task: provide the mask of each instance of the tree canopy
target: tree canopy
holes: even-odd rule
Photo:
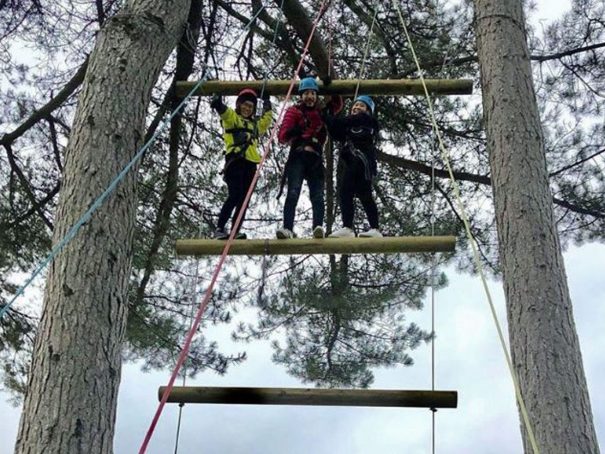
[[[414,362],[410,350],[432,336],[425,328],[406,321],[407,309],[420,309],[431,277],[432,257],[422,255],[411,257],[313,257],[248,259],[229,262],[204,323],[227,323],[244,307],[258,311],[258,321],[239,325],[233,335],[240,339],[272,338],[275,346],[274,360],[305,382],[329,386],[370,386],[373,367]],[[49,251],[69,134],[89,55],[99,30],[128,5],[115,0],[80,3],[61,1],[48,3],[14,0],[0,3],[0,10],[9,11],[0,23],[1,97],[0,182],[0,304],[8,302],[25,273],[31,270]],[[148,150],[138,170],[138,199],[125,358],[144,360],[148,368],[172,364],[198,295],[213,267],[212,260],[176,261],[172,247],[176,238],[203,236],[214,230],[217,214],[226,190],[221,180],[222,146],[219,123],[203,99],[192,99]],[[605,35],[603,2],[575,0],[569,13],[543,30],[529,30],[558,231],[563,242],[602,241],[605,235],[604,164],[605,139],[602,108]],[[294,0],[267,2],[242,3],[193,0],[186,31],[165,66],[154,90],[148,113],[146,139],[159,128],[161,119],[178,105],[172,89],[174,81],[207,77],[225,79],[289,79],[305,43],[292,19],[297,7],[317,12],[319,2]],[[378,97],[377,110],[382,129],[379,178],[376,188],[383,229],[389,235],[430,234],[433,219],[436,234],[460,235],[457,254],[441,256],[438,266],[454,262],[462,269],[474,272],[444,166],[437,154],[426,105],[420,97]],[[347,0],[335,3],[326,11],[306,69],[327,72],[325,56],[333,62],[334,78],[358,78],[364,64],[367,79],[418,77],[396,15],[389,3]],[[483,261],[494,274],[500,273],[481,103],[478,96],[438,98],[435,109]],[[402,3],[425,77],[479,79],[471,10],[467,3],[409,0]],[[19,303],[0,321],[0,353],[5,387],[22,393],[39,310]],[[252,200],[245,227],[252,236],[271,236],[281,217],[281,203],[275,200],[287,150],[273,144],[271,155]],[[221,372],[245,359],[245,353],[229,355],[200,333],[190,354],[189,374],[208,368]],[[327,192],[328,229],[339,223],[334,194],[338,183],[337,146],[326,151],[327,167],[333,173]],[[303,205],[296,224],[300,234],[310,227],[310,210]],[[236,41],[244,25],[262,7],[249,32]],[[437,287],[447,285],[446,276],[439,274]],[[366,42],[370,45],[366,62],[363,57]],[[435,166],[434,203],[431,174]],[[375,8],[377,21],[370,31]]]

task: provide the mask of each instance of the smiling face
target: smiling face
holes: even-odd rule
[[[239,104],[239,113],[245,118],[249,118],[253,116],[255,105],[250,101],[244,101]]]
[[[367,105],[364,102],[360,101],[356,101],[353,105],[351,109],[351,115],[355,115],[359,113],[369,113],[369,109]]]
[[[301,98],[304,105],[308,107],[314,107],[317,101],[317,92],[313,90],[307,90],[302,93]]]

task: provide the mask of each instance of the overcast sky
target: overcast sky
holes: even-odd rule
[[[189,405],[184,408],[180,447],[180,453],[242,453],[285,454],[393,453],[422,454],[430,452],[431,415],[430,410],[309,407],[201,406]],[[437,413],[437,453],[506,454],[521,453],[519,422],[511,382],[479,278],[460,274],[446,269],[451,285],[437,293],[436,329],[437,389],[459,391],[459,407],[454,410],[442,410]],[[605,286],[603,280],[605,265],[605,245],[589,245],[579,248],[572,248],[565,253],[565,260],[598,436],[602,440],[605,436],[605,396],[597,391],[605,376],[605,332]],[[137,452],[157,406],[157,388],[167,382],[171,370],[142,374],[138,365],[125,365],[119,399],[115,453]],[[271,351],[267,344],[230,345],[226,332],[214,330],[205,333],[219,340],[224,349],[235,351],[248,350],[249,358],[245,365],[234,368],[225,378],[209,373],[201,375],[187,385],[244,386],[302,386],[280,368],[271,364]],[[430,389],[430,348],[427,344],[411,353],[416,362],[413,367],[378,370],[373,388],[410,389]],[[177,406],[167,404],[150,446],[149,453],[174,452]],[[12,454],[19,412],[6,403],[6,395],[0,395],[0,454]],[[548,1],[548,9],[542,8],[535,19],[551,19],[569,6],[569,1]],[[502,323],[506,323],[501,283],[492,281],[491,285]],[[424,311],[409,314],[410,319],[430,329],[429,300]]]

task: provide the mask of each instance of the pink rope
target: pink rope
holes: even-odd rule
[[[244,201],[242,208],[240,210],[213,274],[209,285],[197,311],[194,322],[188,333],[169,381],[166,387],[151,423],[139,450],[139,454],[144,454],[152,437],[168,397],[174,386],[175,381],[182,366],[189,352],[193,338],[200,325],[202,317],[209,303],[212,292],[230,249],[238,228],[242,221],[243,214],[249,202],[263,166],[270,153],[271,147],[264,147],[265,150]],[[305,57],[308,51],[311,41],[328,0],[324,0],[317,16],[313,23],[312,29],[304,49],[299,63],[289,87],[284,104],[281,109],[277,119],[272,128],[269,143],[273,141],[277,133],[277,126],[281,121],[284,114],[285,105],[289,100],[291,96],[296,78],[302,66]]]

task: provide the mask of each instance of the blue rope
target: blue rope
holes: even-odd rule
[[[17,291],[12,299],[0,309],[0,321],[15,302],[24,292],[27,288],[34,280],[55,258],[76,235],[83,224],[90,220],[93,214],[102,204],[132,168],[141,158],[146,151],[170,122],[181,110],[186,104],[189,99],[208,79],[208,73],[203,78],[199,80],[168,118],[163,120],[154,134],[142,147],[124,168],[115,178],[106,189],[94,202],[90,207],[70,229],[62,239],[54,246],[49,254],[34,271],[21,287]],[[227,49],[231,48],[241,37],[248,29],[265,7],[263,5],[244,27],[242,31]],[[204,72],[208,72],[204,66]]]

